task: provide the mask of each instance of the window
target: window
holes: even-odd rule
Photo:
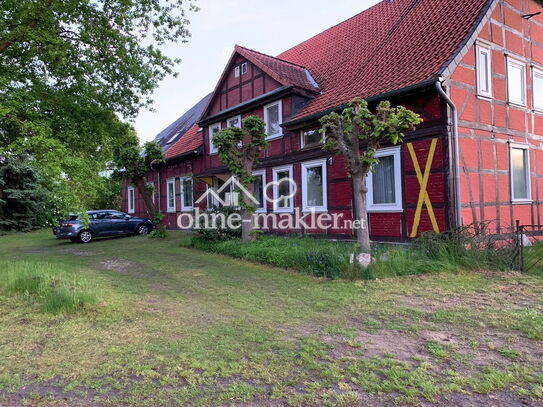
[[[234,74],[236,78],[240,76],[240,66],[236,66],[234,69]]]
[[[171,179],[167,180],[167,212],[175,212],[176,210],[175,193],[175,179]]]
[[[491,57],[491,52],[490,48],[480,44],[476,45],[476,58],[477,80],[477,86],[478,94],[482,96],[488,97],[492,97],[492,80]]]
[[[181,179],[181,191],[182,197],[181,202],[182,210],[193,210],[193,181],[191,177],[185,177]]]
[[[534,110],[543,111],[543,70],[535,68],[533,70],[533,98],[534,98],[533,102]]]
[[[303,211],[327,211],[327,187],[326,164],[326,160],[320,160],[306,163],[302,163],[302,201]]]
[[[242,116],[238,115],[227,120],[227,126],[228,128],[233,127],[241,128],[242,127],[241,122],[241,117]]]
[[[282,105],[281,100],[273,103],[269,104],[264,107],[264,120],[266,125],[266,129],[267,139],[270,139],[282,136],[282,130],[281,126],[282,122]]]
[[[218,133],[221,129],[221,123],[217,123],[210,126],[209,127],[209,150],[210,154],[215,154],[219,151],[218,150],[213,143],[213,138],[217,132]]]
[[[247,69],[248,67],[247,62],[245,62],[241,64],[241,75],[242,75],[246,73],[247,73]]]
[[[180,132],[176,132],[167,142],[167,144],[171,144],[180,134]]]
[[[256,212],[266,212],[266,201],[264,193],[264,188],[266,184],[266,174],[265,170],[259,170],[252,173],[254,179],[254,197],[258,200],[259,204],[256,209]]]
[[[373,172],[369,174],[367,178],[368,196],[368,210],[375,212],[381,211],[385,212],[396,211],[402,211],[401,178],[400,147],[393,147],[391,148],[385,148],[378,151],[374,157],[379,158],[379,163],[374,167]]]
[[[301,142],[302,148],[312,147],[317,146],[324,143],[324,138],[322,134],[317,129],[313,129],[313,130],[302,131],[301,134]]]
[[[511,191],[512,201],[531,201],[531,196],[530,167],[529,162],[529,150],[527,145],[510,143],[510,167]]]
[[[507,78],[508,98],[508,102],[522,105],[526,105],[526,85],[525,64],[521,62],[508,57],[507,60]]]
[[[128,199],[128,213],[135,213],[135,191],[134,187],[128,187],[127,195]]]
[[[296,190],[296,185],[292,179],[292,166],[273,168],[273,204],[275,212],[293,212],[293,200]]]

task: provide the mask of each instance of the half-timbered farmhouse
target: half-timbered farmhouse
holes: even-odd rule
[[[524,223],[542,223],[543,167],[543,8],[531,0],[385,0],[373,7],[274,57],[237,45],[222,73],[213,92],[193,108],[181,127],[171,126],[158,137],[164,147],[167,162],[151,168],[147,179],[155,185],[155,201],[166,215],[167,226],[175,229],[179,213],[194,210],[196,199],[209,188],[218,188],[231,176],[220,160],[213,142],[213,134],[223,128],[240,125],[244,117],[255,114],[265,119],[270,144],[254,173],[262,212],[318,211],[352,218],[352,185],[341,156],[322,150],[322,141],[317,131],[319,118],[328,112],[340,110],[354,97],[363,97],[372,104],[384,99],[411,109],[423,116],[424,122],[407,135],[404,144],[383,147],[379,153],[380,162],[367,181],[370,236],[376,240],[406,240],[428,230],[442,231],[477,221],[491,221],[496,231],[507,230],[517,219]],[[264,202],[262,185],[287,176],[293,178],[299,186],[294,198],[280,207]],[[131,214],[145,215],[144,203],[127,179],[123,191],[123,209]],[[323,233],[334,235],[352,235],[349,228],[321,228],[311,227],[280,232]],[[209,200],[198,205],[204,209],[214,203]],[[278,188],[265,191],[270,194],[280,193]]]

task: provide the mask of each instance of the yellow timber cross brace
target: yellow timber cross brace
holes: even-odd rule
[[[412,229],[409,237],[416,237],[418,230],[423,206],[425,203],[434,232],[440,232],[435,215],[432,204],[427,191],[427,186],[436,148],[438,139],[432,139],[424,171],[424,175],[421,171],[416,153],[411,142],[406,144],[411,157],[420,187],[418,201],[414,217]]]

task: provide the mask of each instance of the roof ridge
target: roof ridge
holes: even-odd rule
[[[252,52],[271,58],[272,58],[285,63],[301,68],[308,70],[308,68],[304,66],[272,55],[266,54],[262,52],[236,44],[236,47]]]

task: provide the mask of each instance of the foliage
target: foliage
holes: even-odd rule
[[[257,239],[247,244],[240,244],[240,239],[218,240],[211,240],[203,236],[198,236],[185,243],[190,247],[211,252],[224,254],[252,261],[265,263],[280,267],[295,269],[312,275],[334,279],[338,278],[350,268],[349,259],[350,253],[354,251],[353,243],[337,242],[330,242],[326,240],[300,237],[261,236]]]
[[[173,73],[174,66],[178,61],[168,57],[159,48],[167,41],[183,41],[188,37],[186,11],[194,8],[192,0],[166,0],[158,2],[151,0],[99,0],[91,2],[80,0],[57,1],[53,0],[6,0],[1,3],[0,38],[0,153],[29,154],[40,171],[42,186],[49,191],[57,209],[61,212],[89,209],[103,191],[100,173],[108,169],[116,145],[134,131],[118,117],[133,118],[141,108],[151,104],[150,95],[164,77]]]
[[[44,311],[53,313],[66,312],[72,312],[98,302],[95,294],[91,292],[85,283],[73,277],[65,270],[60,270],[50,264],[41,262],[12,261],[8,262],[2,261],[0,265],[2,272],[2,278],[0,282],[0,288],[6,292],[23,296],[41,304]]]
[[[0,158],[0,230],[12,230],[27,231],[44,225],[49,219],[51,212],[45,210],[50,209],[47,192],[41,187],[39,172],[32,164],[28,157],[17,157],[11,155]]]
[[[204,214],[207,218],[208,225],[210,225],[213,218],[217,219],[215,227],[206,227],[206,217],[196,217],[197,226],[195,228],[198,234],[203,240],[211,242],[221,241],[235,239],[239,238],[241,235],[241,228],[230,228],[225,220],[226,219],[233,214],[239,213],[239,211],[231,207],[226,206],[207,210]]]
[[[88,207],[89,210],[110,209],[121,210],[121,195],[122,175],[119,171],[114,171],[108,175],[102,175],[100,178],[100,183],[97,185],[99,189],[96,200]]]
[[[217,149],[222,162],[225,164],[240,183],[250,194],[254,194],[254,189],[253,185],[254,179],[252,173],[261,153],[268,145],[266,138],[264,121],[257,116],[250,116],[242,120],[242,128],[232,127],[222,130],[213,137],[213,142]],[[256,209],[254,204],[246,194],[242,194],[242,201],[240,202],[241,214],[243,220],[241,229],[242,235],[242,239],[244,243],[254,239],[252,214]]]
[[[320,119],[321,127],[320,131],[325,138],[326,142],[323,148],[335,151],[344,156],[347,169],[352,176],[354,193],[355,213],[354,218],[366,227],[356,229],[357,239],[361,250],[368,252],[370,248],[369,233],[367,211],[365,178],[378,162],[375,154],[382,144],[390,144],[395,145],[403,141],[405,131],[411,130],[422,121],[419,115],[401,106],[393,107],[389,101],[382,101],[377,105],[375,114],[370,110],[367,101],[357,98],[351,101],[341,114],[333,112]]]

